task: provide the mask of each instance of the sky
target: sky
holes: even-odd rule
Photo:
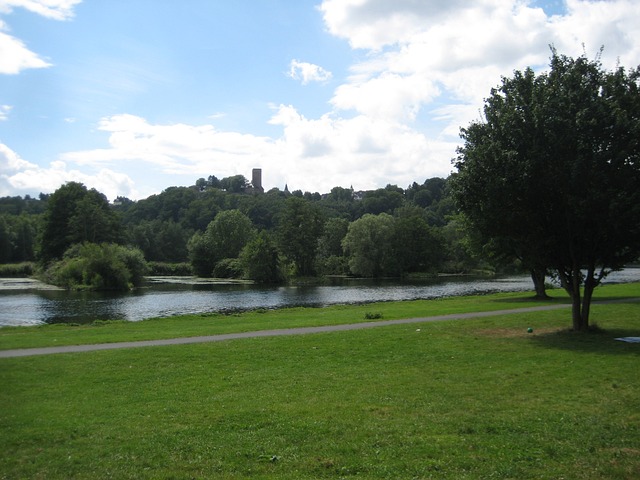
[[[451,174],[461,127],[480,119],[483,102],[502,77],[530,67],[539,72],[548,69],[551,44],[563,55],[596,57],[603,46],[601,61],[606,69],[640,65],[640,0],[21,0],[0,0],[0,196],[49,194],[68,181],[78,181],[105,194],[111,201],[120,195],[137,201],[172,186],[190,186],[199,178],[243,175],[251,180],[252,168],[262,168],[263,187],[326,193],[336,186],[368,191],[391,184],[402,187]]]

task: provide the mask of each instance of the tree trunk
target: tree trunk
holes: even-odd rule
[[[590,326],[589,323],[590,307],[594,290],[600,283],[605,274],[604,267],[600,271],[598,277],[595,276],[595,265],[589,267],[585,281],[581,315],[582,317],[582,323],[584,330],[588,330]]]
[[[549,299],[549,297],[546,293],[545,281],[546,277],[546,269],[532,268],[530,270],[531,277],[534,285],[535,293],[536,293],[535,298],[540,300]]]
[[[574,265],[570,270],[560,269],[558,271],[563,288],[566,290],[570,297],[572,302],[572,327],[574,331],[586,331],[588,328],[588,305],[587,308],[586,317],[583,316],[583,312],[581,298],[581,291],[582,277],[580,268]]]
[[[580,268],[574,266],[572,276],[573,289],[574,293],[572,297],[572,308],[573,330],[583,332],[589,330],[589,320],[590,304],[594,287],[593,280],[593,272],[590,268],[585,281],[585,287],[584,296],[581,302],[581,292],[582,276]]]

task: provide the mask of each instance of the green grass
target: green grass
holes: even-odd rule
[[[202,479],[207,478],[240,479],[384,479],[640,479],[640,345],[614,341],[615,336],[640,336],[640,303],[634,302],[593,306],[592,318],[601,327],[601,333],[577,334],[568,332],[569,310],[562,310],[301,336],[258,338],[216,343],[0,359],[0,478],[58,479]],[[374,306],[328,309],[334,322],[362,321],[365,312],[382,312],[384,319],[421,315],[529,305],[522,295],[477,297],[447,301],[378,304]],[[310,317],[309,323],[327,323],[323,308],[214,318],[240,330],[269,316],[269,325]],[[603,287],[600,298],[640,297],[640,285]],[[56,335],[67,327],[12,329],[24,336]],[[152,326],[184,325],[186,318],[140,322]],[[116,331],[124,326],[116,324],[68,331]]]

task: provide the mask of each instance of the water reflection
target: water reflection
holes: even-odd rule
[[[274,308],[287,306],[345,304],[397,300],[430,299],[451,296],[513,291],[532,291],[531,279],[525,275],[494,279],[450,277],[417,282],[410,282],[334,279],[326,285],[314,286],[287,286],[267,287],[242,284],[224,284],[172,283],[149,282],[145,287],[130,293],[46,291],[0,291],[0,325],[35,325],[43,323],[88,323],[98,320],[122,319],[132,321],[156,317],[261,308]],[[634,268],[614,273],[606,280],[610,283],[640,281],[640,269]]]

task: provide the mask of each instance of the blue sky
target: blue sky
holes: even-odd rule
[[[611,69],[618,62],[631,68],[640,63],[640,2],[629,0],[586,1],[582,0],[435,0],[236,0],[0,0],[0,196],[50,193],[67,181],[80,181],[105,193],[111,200],[120,194],[136,200],[175,185],[192,185],[198,177],[244,175],[250,179],[252,167],[263,168],[263,186],[325,192],[336,186],[370,189],[395,184],[404,187],[431,177],[449,175],[460,128],[478,117],[483,99],[502,76],[526,67],[546,68],[551,43],[563,54],[593,56],[604,45],[603,63]]]

